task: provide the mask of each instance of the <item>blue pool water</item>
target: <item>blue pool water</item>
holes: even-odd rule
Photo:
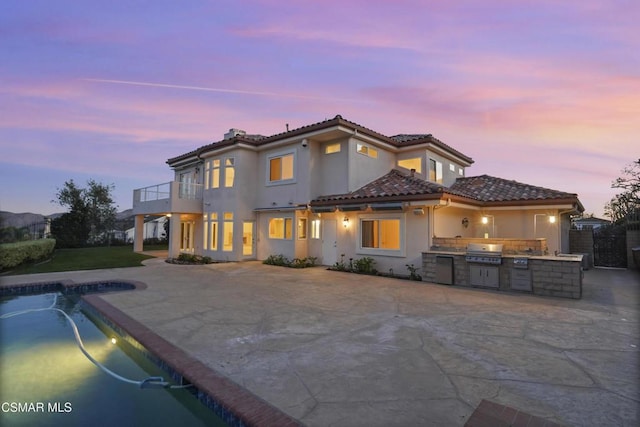
[[[6,426],[226,426],[224,422],[200,402],[186,389],[168,389],[162,388],[144,389],[118,380],[102,371],[81,352],[76,342],[71,325],[61,312],[46,310],[0,319],[0,424]],[[48,293],[46,294],[0,298],[0,315],[28,309],[54,307],[65,311],[76,324],[86,350],[99,362],[122,377],[139,380],[158,375],[171,382],[168,374],[162,371],[128,344],[118,339],[114,345],[109,337],[81,309],[80,297]]]

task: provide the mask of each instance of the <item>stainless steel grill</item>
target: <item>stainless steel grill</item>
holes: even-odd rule
[[[468,243],[465,258],[467,262],[472,263],[483,264],[500,265],[502,262],[502,256],[503,244],[494,244]]]

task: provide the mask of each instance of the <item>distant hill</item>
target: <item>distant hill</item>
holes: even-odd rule
[[[20,228],[29,226],[33,224],[44,223],[46,218],[44,215],[32,213],[15,213],[4,211],[0,211],[0,227],[4,228],[9,227],[13,227]]]

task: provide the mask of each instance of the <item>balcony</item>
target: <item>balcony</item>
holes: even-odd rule
[[[133,197],[133,212],[135,215],[146,214],[154,214],[158,215],[170,213],[202,213],[202,191],[203,189],[201,184],[187,183],[173,181],[165,183],[151,186],[134,190]]]

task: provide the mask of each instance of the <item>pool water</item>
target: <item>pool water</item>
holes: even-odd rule
[[[187,389],[142,388],[118,380],[108,375],[86,358],[77,345],[71,325],[60,312],[46,310],[0,319],[0,424],[4,426],[140,426],[144,425],[163,426],[226,426],[224,422],[194,397]],[[116,340],[115,344],[94,322],[82,312],[79,296],[46,294],[0,298],[0,315],[22,310],[49,307],[55,302],[55,307],[63,310],[74,320],[86,349],[96,360],[119,375],[136,380],[142,380],[151,376],[161,376],[171,383],[170,377],[126,343]]]

